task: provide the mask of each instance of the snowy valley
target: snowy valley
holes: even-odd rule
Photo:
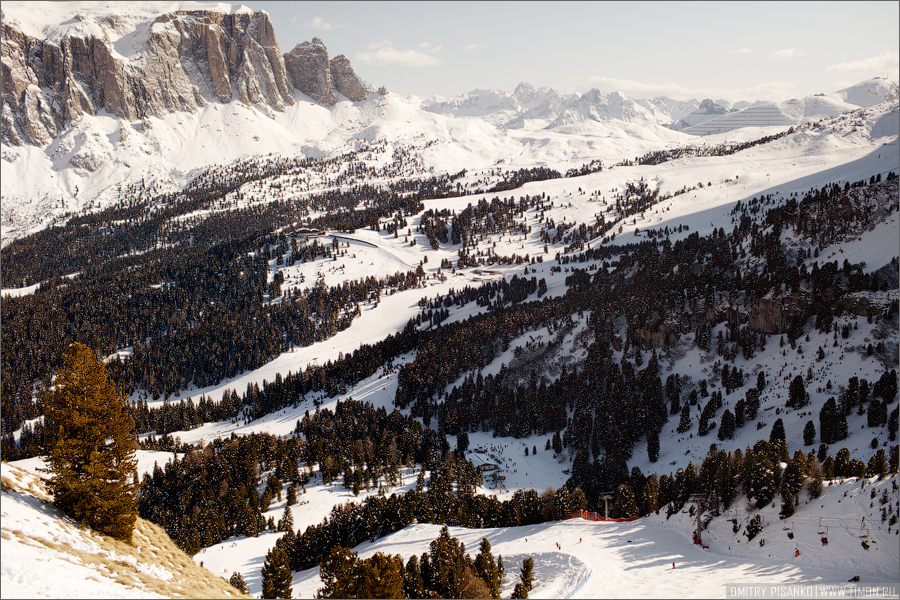
[[[726,584],[833,586],[840,595],[875,586],[874,596],[896,597],[899,574],[898,369],[900,354],[900,108],[896,83],[878,77],[829,93],[780,102],[646,99],[595,90],[571,95],[522,83],[512,92],[480,89],[454,98],[405,97],[363,82],[317,40],[280,55],[268,15],[232,5],[135,3],[119,20],[106,8],[66,2],[29,13],[25,2],[3,5],[2,286],[3,419],[2,582],[3,597],[242,597],[222,581],[239,572],[254,598],[263,594],[262,569],[277,544],[289,556],[293,597],[311,597],[325,585],[318,566],[335,546],[347,546],[365,560],[381,553],[408,560],[427,551],[445,524],[473,557],[485,537],[506,568],[500,597],[511,597],[524,558],[534,558],[532,597],[713,597],[726,595]],[[92,347],[125,394],[138,435],[139,535],[154,539],[130,549],[81,527],[52,507],[43,479],[42,395],[70,342]],[[118,80],[88,82],[79,68],[43,73],[37,45],[47,55],[88,44],[119,70]],[[245,58],[218,68],[207,43],[215,31]],[[171,79],[152,80],[155,59],[166,56],[179,65]],[[570,518],[577,510],[605,513],[621,521]],[[140,79],[154,101],[140,110]],[[165,563],[166,542],[185,552]],[[109,90],[127,80],[116,106]],[[163,53],[160,39],[184,39]]]

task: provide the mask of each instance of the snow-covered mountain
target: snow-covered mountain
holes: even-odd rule
[[[681,101],[662,96],[650,99],[639,99],[635,101],[646,108],[655,112],[659,121],[664,124],[678,121],[684,118],[698,108],[699,104],[696,100]]]
[[[474,90],[448,100],[431,99],[422,101],[421,107],[427,111],[457,117],[473,117],[482,119],[502,128],[513,129],[554,127],[592,121],[616,120],[628,122],[666,123],[697,107],[695,102],[686,103],[666,98],[659,98],[651,100],[636,100],[619,92],[608,94],[593,90],[580,94],[562,95],[554,89],[545,87],[537,88],[523,81],[512,93],[499,90]]]
[[[895,100],[898,95],[898,86],[887,80],[877,78],[864,81],[845,89],[829,94],[821,94],[774,103],[755,103],[741,110],[728,111],[709,100],[706,108],[702,107],[678,123],[675,128],[687,133],[699,135],[707,135],[711,133],[723,133],[746,127],[787,126],[814,121],[874,105],[882,102]]]
[[[339,155],[354,140],[385,138],[403,146],[418,136],[442,142],[421,149],[421,166],[441,172],[488,166],[502,159],[507,165],[532,166],[570,160],[590,161],[609,150],[608,161],[633,156],[656,146],[691,143],[667,126],[687,134],[705,134],[756,126],[789,126],[850,110],[897,94],[896,86],[884,80],[872,80],[836,93],[724,113],[744,105],[662,99],[637,100],[619,92],[563,96],[554,90],[521,83],[513,92],[475,91],[445,101],[408,99],[367,89],[344,56],[329,59],[324,43],[317,38],[281,55],[269,16],[240,6],[177,1],[163,5],[151,2],[130,3],[126,8],[98,3],[4,3],[3,7],[2,212],[3,244],[66,213],[108,205],[118,199],[118,187],[136,179],[153,181],[156,189],[174,189],[186,183],[194,170],[258,153]]]
[[[167,3],[140,2],[117,5],[81,2],[6,2],[2,8],[3,101],[2,136],[3,144],[44,146],[86,115],[111,114],[130,122],[177,113],[195,113],[212,103],[224,105],[234,100],[270,113],[282,111],[295,103],[294,88],[321,104],[334,105],[339,93],[354,100],[363,100],[368,93],[343,55],[329,61],[327,50],[319,38],[303,43],[282,56],[271,19],[264,11],[254,12],[244,6],[183,1]]]
[[[521,129],[551,128],[587,122],[620,121],[631,123],[655,123],[694,135],[707,135],[714,132],[725,132],[744,127],[789,126],[834,115],[898,98],[897,86],[888,80],[875,78],[836,92],[773,103],[741,101],[731,102],[713,99],[680,101],[665,97],[634,99],[620,92],[606,93],[593,89],[581,94],[563,96],[549,88],[534,89],[530,84],[522,83],[512,93],[499,90],[475,90],[448,100],[425,100],[420,104],[424,110],[450,116],[482,119],[499,127]]]
[[[550,124],[550,128],[557,127],[590,121],[601,121],[614,120],[632,123],[638,122],[655,123],[654,115],[630,97],[620,92],[614,92],[607,94],[594,89],[583,94],[577,98],[568,100],[563,106],[559,114]]]
[[[443,115],[457,117],[476,117],[502,128],[522,129],[526,125],[526,121],[535,121],[541,126],[558,115],[564,99],[556,90],[547,87],[537,88],[526,82],[521,82],[512,93],[498,90],[475,90],[447,100],[433,98],[422,101],[421,106],[423,110]]]
[[[728,108],[710,99],[703,100],[698,108],[678,121],[673,127],[675,130],[682,130],[687,128],[721,116],[730,112]]]
[[[363,86],[346,60],[331,59],[318,37],[281,55],[267,16],[236,6],[177,2],[166,4],[3,3],[3,268],[23,275],[4,283],[4,357],[52,364],[44,342],[106,329],[110,311],[90,315],[77,307],[121,300],[101,276],[136,282],[121,310],[148,310],[165,293],[177,301],[134,342],[129,331],[96,343],[134,385],[130,400],[152,408],[238,399],[237,418],[198,418],[166,431],[198,453],[173,455],[185,466],[218,449],[208,442],[260,432],[302,445],[296,423],[310,413],[354,399],[436,428],[494,410],[442,414],[456,388],[465,390],[456,407],[475,407],[484,380],[505,386],[495,411],[509,414],[570,372],[586,380],[595,364],[623,374],[607,386],[632,424],[666,394],[655,442],[643,428],[629,439],[623,481],[699,466],[711,451],[741,452],[781,430],[791,453],[835,455],[841,447],[862,463],[896,445],[896,430],[876,420],[873,407],[896,411],[897,400],[873,392],[897,365],[900,210],[896,177],[900,120],[896,85],[876,78],[834,93],[774,103],[647,99],[596,90],[569,96],[521,82],[514,91],[476,90],[455,98],[421,100]],[[780,499],[758,511],[745,495],[707,525],[709,549],[692,545],[693,514],[656,512],[625,525],[571,520],[516,527],[453,528],[471,551],[486,536],[506,561],[508,597],[522,557],[535,556],[538,597],[722,595],[722,581],[845,584],[855,574],[866,585],[897,581],[897,524],[886,519],[900,513],[895,476],[835,480],[816,501],[802,491],[793,520],[779,520]],[[37,478],[3,464],[3,595],[168,596],[178,593],[147,576],[175,585],[210,579],[207,572],[152,560],[139,549],[113,548],[57,515]],[[520,490],[558,488],[601,469],[617,447],[599,433],[617,418],[596,408],[592,391],[540,399],[559,408],[556,431],[469,428],[465,459],[496,465],[503,478],[478,486],[476,492],[506,502]],[[317,525],[337,506],[414,489],[425,462],[410,457],[394,482],[376,473],[358,494],[310,466],[294,526]],[[228,530],[192,558],[218,577],[241,571],[254,594],[261,592],[261,562],[282,532]],[[422,554],[439,526],[421,521],[355,547],[361,553]],[[358,357],[390,337],[381,355],[309,390],[278,396],[280,382]],[[845,411],[845,437],[825,445],[822,414],[828,401],[844,402],[854,378],[867,397]],[[192,263],[207,267],[222,241],[231,244],[221,285],[193,285]],[[155,354],[166,370],[152,384],[177,382],[154,398],[147,359],[160,341],[196,335],[192,342]],[[306,298],[342,288],[355,294],[333,323],[313,320],[332,307]],[[479,347],[459,353],[440,337],[471,319]],[[245,315],[217,312],[253,282],[247,305],[260,327],[245,335]],[[217,357],[234,333],[272,349]],[[294,592],[309,597],[322,585],[316,569],[293,573]],[[37,264],[58,250],[57,230],[75,240],[58,268]],[[174,453],[141,451],[139,470],[150,474]],[[307,312],[312,326],[302,339],[279,326]],[[334,216],[353,218],[368,210],[366,221],[330,221],[316,238],[304,226]],[[758,512],[766,530],[760,544],[740,532]],[[39,420],[30,413],[3,442],[22,440]],[[288,500],[277,497],[261,512],[268,521],[283,518]],[[262,495],[276,464],[243,483]],[[423,378],[407,368],[428,352],[436,357]],[[788,406],[798,376],[805,387],[805,406]],[[114,206],[124,210],[71,221],[72,214]],[[370,281],[416,273],[413,285]],[[450,448],[459,447],[463,433],[437,436]],[[15,465],[34,473],[44,464],[32,457]],[[52,222],[60,229],[12,243]],[[482,361],[452,372],[451,359]],[[174,69],[171,82],[153,76],[164,66]],[[726,413],[743,421],[725,435]],[[268,413],[259,397],[285,401]],[[513,284],[536,283],[514,300]],[[24,398],[49,372],[25,383]],[[823,546],[820,529],[831,526],[831,545]],[[754,389],[758,410],[744,412]],[[442,379],[430,394],[432,369]],[[259,402],[239,403],[242,390]]]
[[[84,114],[43,145],[3,143],[2,178],[4,243],[65,213],[106,206],[117,200],[119,186],[135,180],[153,181],[156,189],[174,189],[186,183],[195,170],[211,165],[227,164],[245,155],[274,153],[287,156],[306,154],[317,157],[339,155],[359,143],[385,139],[398,148],[416,149],[420,166],[429,172],[457,172],[462,169],[485,168],[503,160],[505,164],[526,167],[547,163],[566,170],[569,159],[590,162],[600,149],[618,159],[662,145],[679,144],[684,136],[645,119],[614,143],[604,131],[619,132],[629,122],[613,119],[592,123],[601,128],[587,137],[544,129],[560,98],[551,90],[535,90],[523,83],[515,97],[496,95],[496,101],[525,108],[519,113],[493,113],[500,122],[515,114],[540,128],[504,129],[491,125],[490,119],[457,117],[419,108],[417,102],[392,93],[372,94],[356,103],[342,96],[334,106],[325,106],[294,90],[295,102],[279,112],[234,100],[229,103],[210,102],[199,109],[146,117],[134,122],[103,112],[96,115]],[[472,111],[483,103],[472,99]]]

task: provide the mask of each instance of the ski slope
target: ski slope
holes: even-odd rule
[[[488,538],[495,556],[502,555],[508,579],[500,595],[509,598],[524,557],[534,557],[536,579],[530,598],[704,598],[725,596],[725,583],[744,583],[757,585],[816,584],[849,587],[848,579],[860,575],[859,585],[896,585],[900,573],[896,526],[891,533],[873,523],[868,539],[871,550],[862,549],[857,520],[848,518],[844,495],[846,491],[857,514],[870,514],[867,501],[873,488],[878,496],[885,488],[891,490],[891,480],[867,481],[865,490],[855,479],[827,487],[815,504],[801,505],[788,523],[794,527],[795,539],[790,541],[778,516],[779,501],[761,512],[768,523],[765,532],[748,544],[743,534],[733,535],[729,512],[714,520],[704,535],[709,548],[704,550],[690,542],[695,520],[684,512],[666,520],[665,511],[628,523],[602,523],[577,519],[511,528],[468,529],[450,526],[450,534],[460,539],[473,557],[482,538]],[[261,589],[260,571],[264,554],[280,534],[266,533],[255,539],[241,539],[212,547],[194,557],[215,573],[241,571],[253,594]],[[364,559],[378,552],[401,555],[406,560],[429,550],[429,544],[440,533],[441,525],[416,524],[373,542],[364,543],[354,549]],[[322,584],[317,568],[293,574],[294,597],[310,598]],[[830,524],[829,545],[823,548],[817,532],[819,517]],[[745,521],[747,499],[739,498],[731,511]],[[800,557],[793,556],[799,547]]]
[[[690,542],[695,519],[684,510],[666,520],[665,511],[628,523],[593,522],[577,519],[510,528],[469,529],[451,526],[450,534],[460,539],[473,556],[482,538],[488,538],[495,556],[502,555],[507,576],[501,595],[509,598],[524,557],[534,558],[536,579],[530,598],[699,598],[724,596],[726,583],[761,585],[817,584],[838,587],[841,594],[851,595],[860,586],[896,586],[900,575],[897,526],[889,527],[878,518],[881,494],[887,489],[891,505],[898,501],[898,475],[888,479],[837,480],[826,486],[821,497],[810,501],[803,491],[794,516],[784,521],[779,520],[780,500],[760,511],[766,529],[750,542],[743,533],[733,534],[733,517],[743,527],[751,515],[742,496],[703,533],[706,550]],[[88,563],[68,558],[31,540],[49,539],[64,545],[73,544],[87,555],[99,549],[84,543],[52,508],[29,495],[4,492],[2,509],[4,538],[2,562],[3,597],[161,597],[98,575]],[[241,572],[253,595],[261,593],[261,570],[265,554],[281,533],[266,532],[255,538],[236,537],[195,554],[194,561],[215,575],[227,578],[235,571]],[[354,549],[364,559],[378,552],[401,555],[405,561],[414,554],[421,555],[440,532],[440,525],[417,524]],[[310,598],[323,585],[316,569],[294,573],[292,586],[294,598]],[[300,501],[333,503],[332,492],[320,485],[310,485]],[[23,487],[36,490],[28,475],[3,463],[3,476]],[[177,576],[154,564],[137,567],[165,580]],[[266,514],[280,516],[284,503],[276,501]],[[821,545],[821,526],[827,527],[828,546]],[[294,505],[295,524],[305,505]],[[865,532],[860,529],[861,517],[866,517]],[[860,579],[852,584],[847,581],[857,575]],[[301,531],[310,522],[300,522]]]

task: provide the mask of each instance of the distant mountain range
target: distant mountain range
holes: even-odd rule
[[[670,98],[636,99],[622,93],[595,90],[569,95],[521,82],[514,91],[477,90],[452,98],[404,98],[363,82],[344,55],[331,58],[323,41],[315,37],[282,54],[269,15],[236,5],[189,2],[134,2],[123,5],[86,2],[9,2],[2,4],[2,108],[0,122],[4,241],[67,213],[117,203],[120,185],[136,179],[175,189],[187,181],[192,170],[269,152],[315,156],[338,155],[362,141],[385,139],[407,151],[416,146],[422,166],[434,172],[452,172],[504,161],[526,167],[576,159],[590,162],[602,146],[611,157],[630,158],[659,146],[684,144],[683,134],[703,135],[752,126],[789,126],[868,106],[899,96],[896,84],[876,78],[836,92],[777,103],[680,100]]]
[[[110,114],[132,122],[179,112],[195,112],[210,104],[237,101],[272,115],[296,103],[295,90],[322,106],[334,106],[339,100],[362,101],[373,91],[357,75],[345,55],[330,59],[323,41],[315,37],[282,55],[269,14],[241,6],[181,1],[168,4],[145,2],[112,5],[78,2],[52,3],[4,2],[2,12],[2,112],[0,124],[4,144],[44,146],[85,115]],[[837,92],[774,103],[732,103],[712,99],[680,101],[669,98],[635,99],[620,92],[608,93],[593,89],[581,94],[564,95],[553,89],[522,83],[512,92],[479,89],[450,99],[434,98],[419,102],[422,110],[447,116],[477,118],[503,129],[553,128],[588,122],[616,121],[656,124],[693,134],[721,132],[747,126],[799,124],[898,97],[897,85],[883,79],[871,79]]]
[[[477,90],[449,99],[432,98],[421,102],[422,110],[455,117],[477,117],[503,128],[513,129],[546,127],[551,128],[591,121],[599,122],[612,120],[652,123],[693,134],[720,133],[747,126],[787,126],[832,116],[898,98],[898,86],[886,79],[874,78],[836,92],[771,103],[742,101],[732,104],[726,101],[712,99],[680,101],[665,97],[649,99],[634,99],[621,92],[604,93],[594,88],[582,94],[563,95],[551,88],[535,88],[527,83],[520,83],[512,93],[495,90]]]

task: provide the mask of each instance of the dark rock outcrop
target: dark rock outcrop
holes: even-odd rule
[[[804,295],[795,294],[784,297],[760,299],[750,311],[749,316],[749,327],[753,330],[770,335],[783,334],[793,325],[803,321],[808,315],[809,301]]]
[[[328,106],[336,105],[337,99],[326,47],[319,38],[313,38],[312,42],[304,42],[299,44],[284,57],[285,66],[293,86],[311,98],[316,102]]]
[[[361,101],[366,99],[368,94],[364,85],[354,71],[349,60],[345,55],[340,55],[329,61],[329,66],[333,82],[337,91],[349,99],[355,102]]]

